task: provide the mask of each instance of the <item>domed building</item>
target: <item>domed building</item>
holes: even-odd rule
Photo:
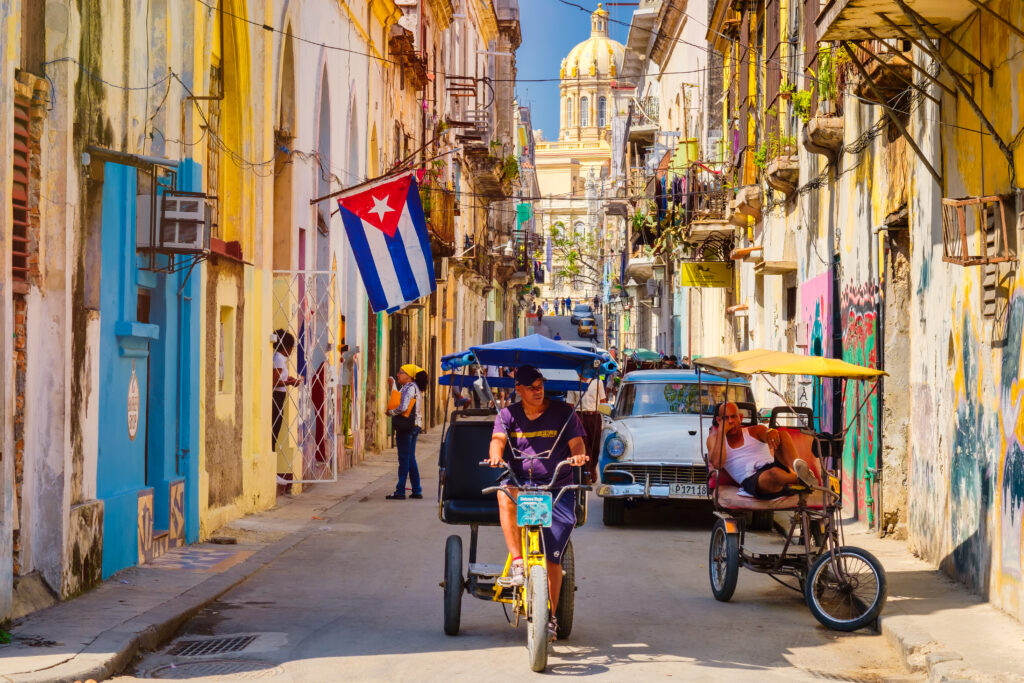
[[[609,130],[613,103],[612,87],[623,60],[624,46],[608,36],[608,12],[599,5],[591,17],[591,37],[576,45],[562,61],[560,73],[560,87],[561,111],[559,140],[584,140],[605,139]]]
[[[608,36],[609,14],[600,4],[590,17],[590,36],[572,48],[560,65],[560,129],[556,140],[546,141],[540,138],[536,144],[535,159],[538,183],[542,199],[534,203],[537,223],[547,243],[555,227],[563,237],[568,232],[572,235],[579,258],[569,258],[570,247],[552,248],[552,268],[541,288],[541,298],[551,300],[568,296],[576,301],[591,299],[602,294],[603,257],[608,258],[617,253],[621,219],[605,218],[604,199],[611,196],[612,128],[615,117],[625,118],[634,87],[615,81],[622,68],[625,47]],[[568,276],[565,264],[571,260],[576,273]],[[540,259],[546,270],[547,253]]]

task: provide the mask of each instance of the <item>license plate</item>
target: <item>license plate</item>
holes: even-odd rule
[[[517,526],[535,526],[550,527],[552,523],[552,497],[550,493],[520,493],[517,498]]]
[[[699,484],[669,483],[669,497],[678,497],[682,498],[699,497],[707,497],[708,493],[706,484]]]

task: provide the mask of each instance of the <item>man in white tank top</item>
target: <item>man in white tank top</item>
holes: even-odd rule
[[[743,428],[740,411],[735,403],[724,403],[717,407],[715,421],[707,440],[710,465],[716,469],[724,469],[740,486],[746,493],[757,498],[770,499],[787,493],[790,486],[802,483],[808,486],[818,486],[818,482],[806,463],[798,457],[793,443],[788,433],[758,425]]]

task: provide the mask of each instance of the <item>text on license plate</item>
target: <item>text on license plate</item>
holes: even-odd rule
[[[707,497],[707,484],[670,483],[668,493],[669,497]]]

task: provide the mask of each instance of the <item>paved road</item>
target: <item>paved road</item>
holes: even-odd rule
[[[571,322],[570,316],[558,316],[544,315],[538,329],[536,325],[534,328],[538,333],[553,338],[557,332],[564,340],[584,340],[585,338],[579,336],[577,326]],[[602,314],[597,314],[595,318],[598,325],[598,344],[603,347],[605,346],[603,342],[604,334],[604,322]]]
[[[529,677],[524,628],[509,628],[499,606],[467,597],[463,602],[462,633],[455,638],[443,635],[441,589],[444,538],[463,529],[444,526],[437,519],[433,494],[437,478],[427,476],[425,501],[384,501],[394,481],[387,475],[331,511],[318,536],[291,549],[187,623],[177,642],[212,636],[258,636],[239,652],[206,657],[168,656],[168,648],[138,660],[122,681],[151,676],[192,680],[375,681],[522,680]],[[743,571],[733,603],[715,603],[708,588],[706,555],[711,516],[704,510],[641,510],[625,528],[603,528],[600,521],[600,504],[592,502],[589,523],[574,534],[579,579],[575,628],[570,640],[553,644],[548,673],[616,681],[674,677],[690,680],[909,680],[883,637],[868,633],[840,634],[820,628],[797,595],[763,577]],[[503,558],[497,529],[482,532],[481,560],[496,562]],[[427,471],[436,457],[431,435],[421,442],[419,461]]]

